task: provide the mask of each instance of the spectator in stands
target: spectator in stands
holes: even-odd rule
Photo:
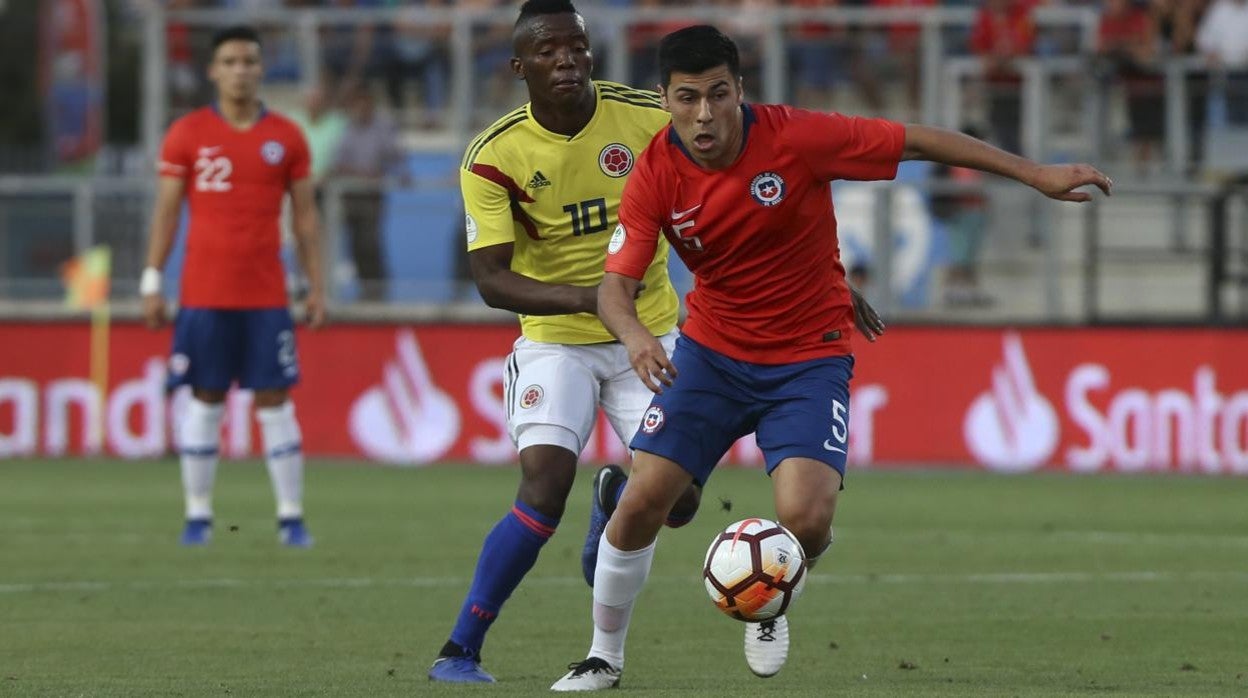
[[[1196,55],[1196,29],[1207,6],[1206,0],[1157,0],[1155,7],[1158,30],[1166,54],[1175,58],[1188,58]],[[1200,164],[1203,154],[1209,84],[1208,72],[1204,70],[1190,70],[1186,72],[1185,84],[1190,150],[1190,162],[1183,165],[1194,168]]]
[[[788,28],[787,48],[794,102],[796,106],[820,110],[832,110],[834,89],[846,79],[853,64],[849,32],[846,26],[817,21],[803,21]],[[841,6],[841,0],[795,0],[794,6],[810,9]]]
[[[240,10],[247,12],[281,8],[285,3],[281,0],[218,0],[215,4],[221,7]]]
[[[1031,16],[1031,0],[985,0],[984,5],[978,10],[970,38],[971,50],[985,60],[985,81],[988,93],[988,110],[993,138],[998,146],[1010,152],[1021,153],[1021,76],[1016,66],[1017,60],[1032,53],[1035,39],[1035,28]]]
[[[848,30],[844,25],[836,25],[818,21],[804,21],[788,28],[787,48],[794,102],[796,106],[819,110],[831,110],[833,105],[833,90],[846,78],[851,59]],[[797,0],[792,5],[805,8],[839,7],[841,0]]]
[[[988,202],[981,188],[985,181],[984,173],[975,169],[942,165],[935,166],[933,173],[938,185],[960,188],[937,189],[931,196],[932,215],[944,225],[948,242],[949,262],[945,277],[944,294],[946,304],[955,307],[982,306],[992,304],[992,298],[981,289],[978,271],[979,257],[987,222]],[[962,131],[975,138],[983,138],[976,128],[968,127]]]
[[[399,142],[399,132],[392,118],[377,111],[373,95],[366,89],[356,89],[348,103],[349,122],[338,148],[332,171],[333,176],[356,180],[343,200],[346,228],[363,300],[382,300],[388,296],[387,277],[381,254],[381,232],[384,178],[401,173],[399,169],[406,161]]]
[[[519,100],[514,98],[513,89],[517,82],[510,66],[510,60],[513,55],[512,39],[513,23],[506,21],[486,24],[477,24],[473,26],[474,85],[479,98],[476,102],[477,109],[492,120],[500,110],[513,107]],[[507,6],[509,0],[458,0],[456,7],[486,10]]]
[[[1156,65],[1158,41],[1155,19],[1146,3],[1139,0],[1106,0],[1099,28],[1098,55],[1105,70],[1121,81],[1126,93],[1129,123],[1129,136],[1134,148],[1135,163],[1141,175],[1147,175],[1154,156],[1154,149],[1160,146],[1164,133],[1165,100],[1164,95],[1164,81]]]
[[[397,19],[384,51],[383,68],[390,105],[399,114],[407,112],[404,96],[406,83],[418,81],[420,85],[421,113],[420,123],[423,128],[439,128],[443,122],[443,111],[446,105],[449,77],[447,47],[442,37],[449,36],[450,26],[431,24],[420,19],[420,11],[426,8],[437,8],[447,6],[445,0],[424,0],[410,5]]]
[[[205,101],[200,93],[203,86],[200,66],[196,64],[194,55],[190,28],[187,24],[171,19],[166,25],[166,45],[170,102],[175,111],[179,113],[187,111]],[[169,0],[167,10],[174,11],[192,9],[196,6],[195,0]]]
[[[1227,123],[1234,126],[1248,126],[1248,0],[1214,0],[1198,27],[1196,38],[1197,47],[1215,69],[1225,70],[1225,93]]]
[[[332,95],[335,101],[341,102],[365,84],[366,77],[374,71],[378,49],[378,28],[368,23],[345,23],[339,24],[321,25],[321,44],[325,72],[330,81]],[[325,0],[327,6],[334,8],[344,8],[379,6],[379,0]]]
[[[732,20],[725,20],[718,23],[732,34],[738,45],[740,70],[744,80],[745,91],[750,99],[763,99],[762,84],[763,45],[767,15],[771,14],[777,4],[777,0],[713,0],[713,4],[730,13]]]
[[[663,20],[661,21],[644,21],[633,24],[627,31],[630,60],[630,84],[654,90],[659,81],[657,58],[657,49],[659,40],[668,33],[695,24],[694,20]],[[677,0],[637,0],[636,5],[637,9],[642,10],[653,8],[670,7],[691,4]]]
[[[920,99],[920,55],[921,25],[914,21],[896,21],[887,25],[883,37],[886,55],[900,70],[904,79],[908,104],[912,119],[917,119]],[[918,10],[936,6],[938,0],[871,0],[871,6],[881,8],[900,8]]]
[[[319,85],[306,90],[302,109],[293,112],[289,115],[301,128],[308,143],[311,157],[311,175],[318,190],[333,166],[336,155],[347,125],[347,118],[331,103],[327,90]]]

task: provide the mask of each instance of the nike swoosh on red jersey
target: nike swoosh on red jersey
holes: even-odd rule
[[[700,204],[683,211],[677,211],[673,208],[671,212],[671,216],[672,220],[679,220],[695,212],[701,208],[702,204]]]

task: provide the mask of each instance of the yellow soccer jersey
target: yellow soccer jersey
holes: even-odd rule
[[[461,188],[465,206],[468,250],[515,242],[511,270],[547,283],[590,286],[601,282],[608,243],[617,223],[617,212],[626,177],[640,152],[669,121],[669,115],[661,109],[657,94],[605,81],[594,81],[597,104],[591,121],[573,138],[549,132],[532,117],[528,104],[506,115],[476,137],[468,147],[460,170]],[[675,327],[679,303],[667,272],[669,248],[660,236],[660,246],[643,279],[645,287],[637,302],[639,320],[658,337]],[[535,341],[571,344],[599,343],[614,339],[594,314],[520,316],[523,335]]]

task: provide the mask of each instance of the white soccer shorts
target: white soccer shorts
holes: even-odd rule
[[[559,426],[577,435],[577,454],[585,447],[597,419],[597,410],[600,405],[618,437],[627,446],[639,425],[653,395],[632,369],[625,346],[617,342],[586,345],[575,345],[538,342],[520,336],[506,362],[504,385],[509,435],[518,446],[519,433],[529,425]],[[678,329],[659,338],[669,357],[674,350]]]

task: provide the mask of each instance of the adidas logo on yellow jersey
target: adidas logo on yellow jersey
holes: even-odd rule
[[[551,182],[539,169],[529,181],[525,188],[532,189],[551,186]]]

